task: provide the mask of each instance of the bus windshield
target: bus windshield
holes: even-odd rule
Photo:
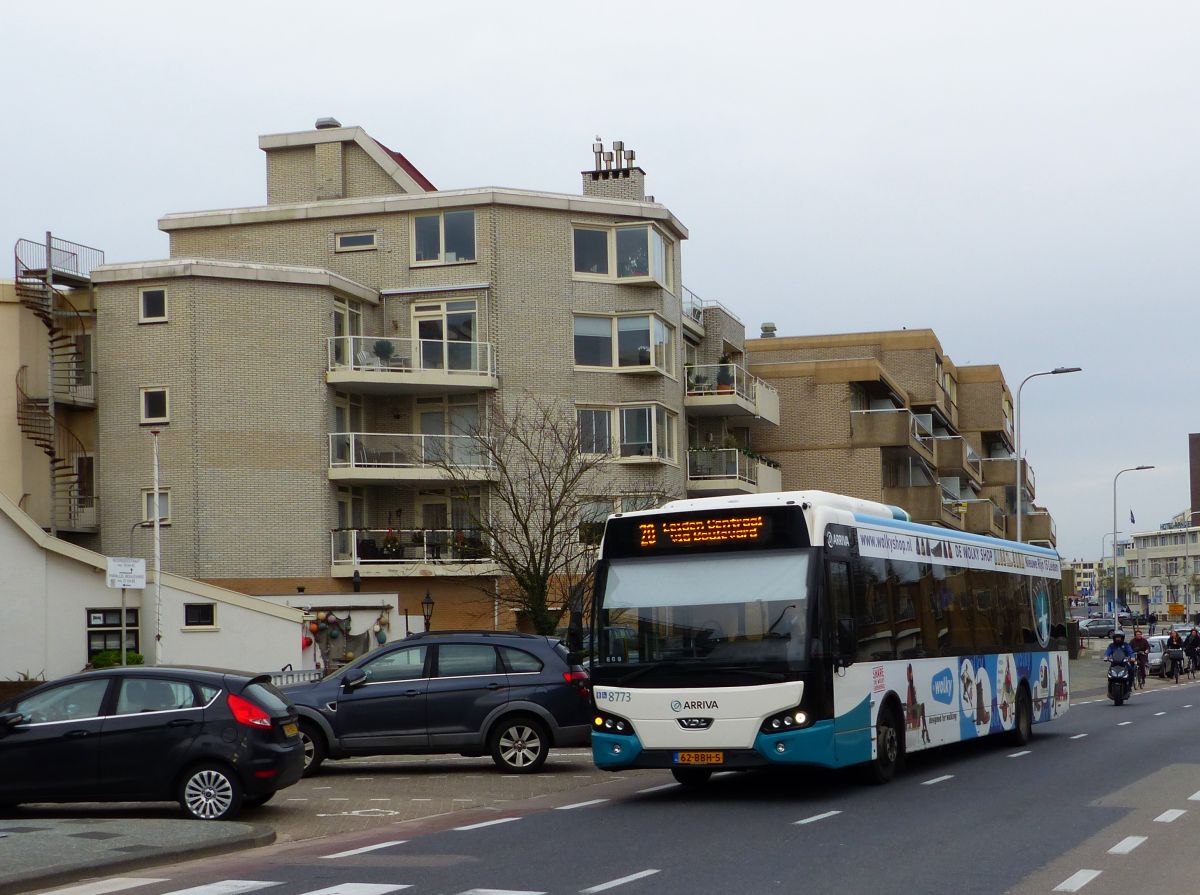
[[[796,669],[808,658],[808,577],[811,551],[779,550],[610,561],[600,602],[599,639],[596,660],[601,664],[754,668],[783,672]]]

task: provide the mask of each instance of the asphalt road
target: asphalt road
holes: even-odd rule
[[[577,784],[528,800],[491,798],[464,809],[413,820],[378,817],[363,830],[276,846],[200,862],[163,867],[100,891],[160,895],[188,890],[190,895],[212,895],[265,890],[274,895],[384,895],[389,892],[506,895],[510,893],[710,893],[825,892],[1014,893],[1191,888],[1200,823],[1200,774],[1195,741],[1200,730],[1200,684],[1155,686],[1120,708],[1085,694],[1063,718],[1039,727],[1031,745],[1019,750],[993,741],[961,745],[911,757],[905,772],[887,787],[865,786],[848,773],[820,772],[725,774],[695,792],[675,785],[665,773],[603,775],[594,786],[577,774],[557,771]],[[295,802],[299,817],[314,807]],[[503,787],[495,774],[486,786]]]

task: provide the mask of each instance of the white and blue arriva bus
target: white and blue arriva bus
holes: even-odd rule
[[[1047,549],[913,523],[902,509],[844,496],[813,491],[675,501],[659,509],[613,515],[606,524],[597,570],[592,614],[593,756],[601,769],[669,768],[681,783],[704,783],[715,770],[794,765],[863,766],[878,783],[890,779],[905,753],[999,733],[1023,745],[1035,724],[1055,718],[1069,708],[1067,646],[1059,556]]]

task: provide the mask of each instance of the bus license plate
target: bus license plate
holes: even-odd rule
[[[723,764],[724,760],[724,753],[719,751],[714,752],[698,751],[683,751],[675,753],[675,764],[700,765],[706,765]]]
[[[294,737],[298,735],[298,725],[295,723],[287,723],[283,725],[283,732],[286,737]]]

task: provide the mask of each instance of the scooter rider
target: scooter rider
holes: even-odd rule
[[[1107,662],[1124,661],[1129,669],[1129,674],[1126,678],[1126,694],[1121,698],[1126,698],[1132,687],[1132,675],[1136,672],[1133,666],[1134,656],[1134,650],[1125,641],[1125,636],[1123,631],[1119,629],[1112,633],[1112,642],[1107,648],[1103,657]]]

